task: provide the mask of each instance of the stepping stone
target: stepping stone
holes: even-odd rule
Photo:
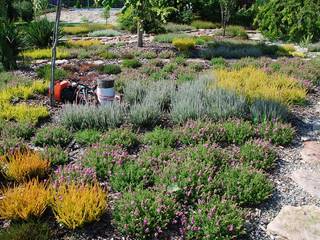
[[[305,162],[315,164],[320,164],[320,143],[315,141],[308,141],[304,143],[304,146],[301,152],[302,158]]]
[[[320,199],[320,171],[317,172],[309,170],[298,170],[294,172],[293,172],[291,176],[292,179],[301,187],[307,192],[312,195]]]
[[[277,239],[286,240],[320,240],[320,208],[313,206],[306,206],[298,207],[288,206],[284,206],[276,218],[267,226],[267,230],[269,234],[276,235]]]

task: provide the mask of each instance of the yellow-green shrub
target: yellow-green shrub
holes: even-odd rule
[[[289,104],[302,103],[305,101],[307,92],[305,88],[300,85],[295,79],[282,74],[268,74],[261,70],[251,67],[247,67],[239,70],[233,70],[229,71],[225,69],[219,69],[214,72],[216,77],[216,82],[217,86],[226,89],[235,91],[247,97],[248,100],[251,101],[255,99],[267,99],[277,101],[285,104]]]
[[[100,186],[96,183],[92,185],[79,185],[75,183],[61,184],[57,189],[53,190],[52,207],[53,211],[58,222],[62,224],[71,229],[76,229],[74,228],[80,227],[87,223],[94,221],[99,220],[100,216],[104,213],[107,207],[107,195]]]
[[[68,40],[67,45],[71,47],[85,47],[98,46],[102,44],[102,42],[98,40],[94,39],[90,40]]]
[[[50,162],[43,159],[41,154],[39,153],[28,150],[19,150],[0,157],[0,169],[7,178],[18,182],[22,182],[31,178],[36,177],[44,177],[49,170]]]
[[[26,220],[32,217],[37,217],[41,216],[47,207],[50,197],[49,192],[45,183],[40,183],[37,179],[33,179],[33,180],[29,182],[13,188],[7,188],[1,191],[0,195],[4,196],[0,201],[0,219],[17,220]]]
[[[280,47],[283,51],[285,53],[290,56],[290,55],[294,57],[299,57],[304,58],[305,56],[306,55],[302,52],[298,52],[295,47],[294,44],[282,44]]]
[[[52,55],[52,49],[48,48],[44,49],[36,49],[23,51],[20,55],[23,57],[33,59],[50,59]],[[57,48],[57,59],[61,59],[70,58],[71,54],[67,49],[63,48]]]
[[[72,35],[85,34],[94,31],[101,30],[110,29],[114,28],[114,26],[110,24],[106,24],[90,23],[84,23],[82,24],[81,24],[73,26],[67,26],[63,27],[63,32],[67,34]]]
[[[177,39],[173,39],[172,43],[174,47],[175,46],[179,51],[186,51],[195,47],[196,43],[196,40],[192,38],[176,38]]]

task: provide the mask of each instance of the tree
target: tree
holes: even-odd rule
[[[229,21],[232,13],[236,7],[237,5],[236,0],[219,0],[220,7],[221,13],[221,21],[223,29],[223,36],[225,36],[226,32],[226,28]]]

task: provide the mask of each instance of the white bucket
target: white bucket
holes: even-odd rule
[[[103,105],[109,103],[113,101],[115,97],[114,84],[114,80],[98,80],[97,93],[98,100],[101,105]]]

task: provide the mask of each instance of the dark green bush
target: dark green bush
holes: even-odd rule
[[[222,123],[225,132],[226,140],[229,143],[242,144],[244,143],[255,135],[255,132],[253,127],[250,123],[250,122],[239,120],[235,120],[233,121],[229,121]]]
[[[154,180],[153,173],[150,167],[145,163],[140,163],[133,161],[129,161],[121,165],[116,165],[113,169],[110,179],[110,184],[114,191],[120,192],[127,191],[131,191],[137,188],[144,188],[150,186]]]
[[[124,59],[122,63],[123,66],[127,68],[138,68],[142,66],[142,64],[138,61],[140,60],[134,59]]]
[[[72,135],[68,130],[63,127],[55,126],[48,126],[43,128],[42,128],[37,132],[33,141],[33,143],[37,146],[42,146],[40,147],[49,146],[57,146],[66,147],[70,143],[72,139]]]
[[[259,172],[245,168],[226,168],[215,177],[215,181],[216,189],[220,194],[230,199],[234,200],[241,205],[248,206],[256,205],[261,203],[267,199],[271,194],[273,190],[273,186],[266,176]]]
[[[227,65],[227,63],[225,59],[221,57],[216,57],[218,58],[212,58],[211,60],[211,64],[212,64],[214,68],[225,68]]]
[[[100,139],[101,135],[102,134],[98,131],[93,129],[89,129],[85,130],[79,131],[74,134],[74,137],[77,143],[81,145],[86,146],[96,143]]]
[[[271,145],[267,142],[259,140],[254,140],[256,141],[250,141],[241,146],[240,151],[240,157],[244,160],[244,164],[248,165],[257,169],[261,169],[266,170],[270,169],[274,167],[277,156],[276,152],[273,150]]]
[[[50,161],[52,165],[56,166],[57,165],[61,165],[65,164],[69,161],[68,154],[64,151],[62,147],[58,146],[54,147],[49,147],[45,148],[44,153],[43,151],[43,156],[44,158],[49,160]]]
[[[121,67],[119,65],[113,64],[107,64],[109,65],[105,65],[98,68],[100,72],[108,74],[117,74],[121,73]]]
[[[117,145],[122,147],[126,149],[130,149],[136,147],[139,143],[138,136],[128,128],[120,128],[112,130],[111,130],[107,132],[105,136],[102,138],[101,142],[106,144],[115,146]]]
[[[155,192],[147,190],[138,190],[134,192],[125,192],[122,198],[115,203],[115,208],[113,214],[114,222],[118,229],[121,233],[134,239],[150,239],[154,237],[158,238],[169,225],[175,217],[175,211],[178,211],[175,201],[168,195],[162,192]]]
[[[45,65],[41,67],[40,67],[36,70],[37,76],[46,80],[50,80],[51,76],[51,65]],[[61,80],[66,79],[69,75],[70,77],[70,72],[69,72],[65,70],[60,68],[56,68],[55,71],[55,80]]]
[[[35,222],[31,222],[18,224],[14,224],[9,228],[5,230],[1,230],[0,233],[0,239],[3,240],[50,240],[52,235],[49,226],[45,223]]]
[[[258,125],[257,130],[258,128],[259,135],[263,138],[268,141],[271,141],[273,144],[286,146],[287,145],[291,144],[296,134],[295,130],[290,124],[286,124],[279,122],[275,121],[277,122],[264,122]]]
[[[235,203],[229,200],[225,200],[215,196],[207,202],[198,204],[196,210],[192,212],[189,218],[189,227],[186,234],[186,239],[194,240],[195,239],[217,239],[232,240],[237,238],[244,234],[244,224],[245,226],[244,214]]]
[[[197,29],[213,29],[220,28],[220,24],[207,21],[197,20],[196,20],[191,23],[191,26]]]
[[[145,144],[154,145],[165,147],[173,147],[175,146],[177,141],[177,137],[175,133],[172,130],[168,129],[164,129],[157,127],[152,132],[148,132],[144,135],[143,139],[143,143]]]
[[[14,4],[14,8],[15,8],[19,17],[24,21],[30,22],[33,18],[33,5],[31,1],[24,1],[26,0],[19,2],[15,2]]]

